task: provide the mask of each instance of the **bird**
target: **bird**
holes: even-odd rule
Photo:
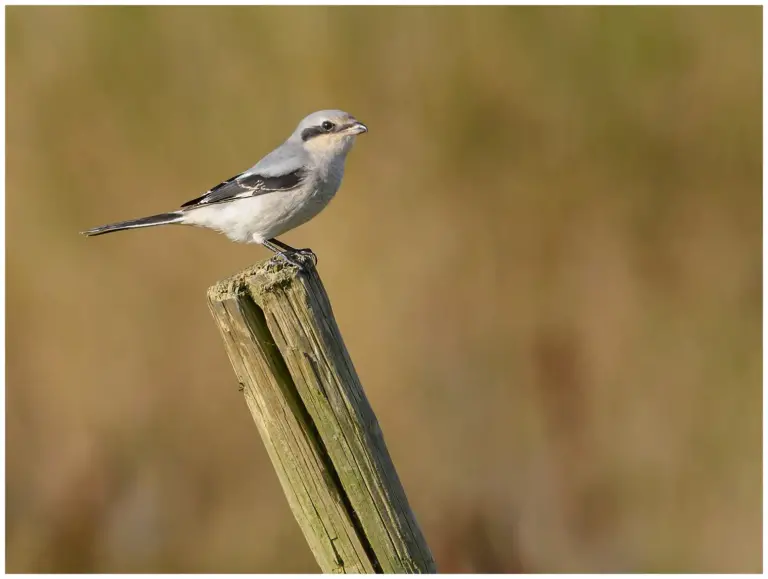
[[[172,224],[188,225],[212,229],[221,233],[236,242],[260,244],[291,264],[303,269],[302,260],[295,258],[308,253],[315,264],[317,258],[310,249],[296,249],[278,240],[277,237],[307,222],[325,208],[338,191],[343,177],[346,158],[355,142],[357,136],[368,131],[368,127],[350,114],[340,110],[321,110],[305,116],[287,140],[247,170],[224,181],[197,197],[182,204],[178,210],[100,226],[81,232],[84,236],[95,236],[126,230]]]

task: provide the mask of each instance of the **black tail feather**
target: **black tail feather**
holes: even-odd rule
[[[176,223],[180,222],[183,215],[179,212],[170,212],[142,218],[109,224],[105,225],[81,232],[85,236],[96,236],[117,231],[139,228]]]

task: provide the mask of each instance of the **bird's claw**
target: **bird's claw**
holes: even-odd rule
[[[303,260],[308,257],[312,262],[315,267],[317,264],[317,256],[309,249],[302,249],[294,252],[289,252],[285,251],[277,253],[276,256],[282,259],[287,263],[294,266],[303,271],[308,271]]]
[[[297,249],[297,253],[303,256],[309,257],[312,261],[314,266],[316,267],[318,263],[318,258],[316,254],[309,248]]]

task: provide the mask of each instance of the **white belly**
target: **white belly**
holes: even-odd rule
[[[330,187],[326,184],[319,187],[304,186],[292,191],[276,192],[193,209],[186,214],[184,223],[209,228],[223,233],[233,241],[259,243],[280,235],[307,222],[315,216],[328,204],[335,194],[337,187]]]

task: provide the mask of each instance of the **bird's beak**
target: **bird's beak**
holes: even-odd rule
[[[357,121],[355,121],[346,128],[344,132],[348,134],[355,135],[367,132],[368,130],[367,126]]]

